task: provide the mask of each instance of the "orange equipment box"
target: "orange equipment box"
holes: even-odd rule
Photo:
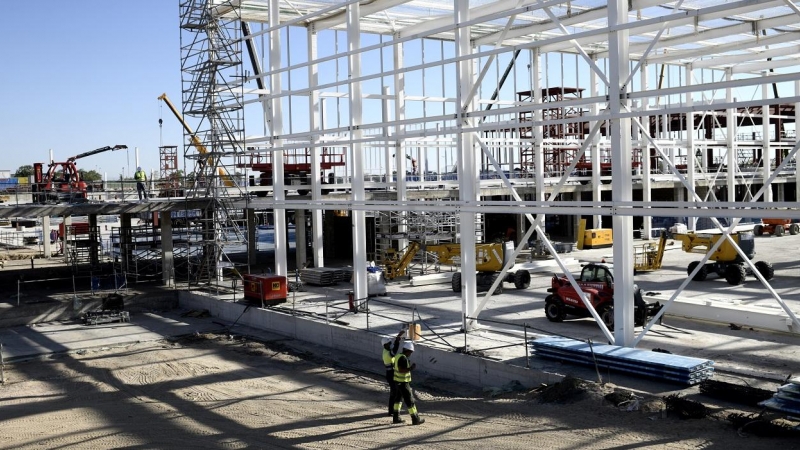
[[[267,305],[273,305],[285,302],[287,297],[287,280],[285,276],[269,275],[262,275],[246,274],[243,276],[244,282],[244,286],[245,298],[262,302]]]

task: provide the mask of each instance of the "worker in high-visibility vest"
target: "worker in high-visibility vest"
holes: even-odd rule
[[[134,177],[137,187],[137,192],[140,200],[147,200],[147,194],[146,190],[145,183],[147,179],[146,174],[141,167],[137,167]]]
[[[411,383],[411,373],[416,367],[416,363],[411,363],[409,359],[414,350],[414,346],[413,342],[408,341],[403,344],[403,351],[395,357],[394,372],[394,379],[397,384],[397,388],[393,408],[393,424],[405,422],[399,418],[399,413],[403,400],[412,419],[412,425],[419,425],[425,422],[425,419],[419,417],[410,383]]]
[[[389,384],[390,391],[388,407],[388,415],[393,416],[393,407],[396,390],[396,384],[394,380],[394,363],[399,347],[401,338],[406,330],[401,330],[396,337],[384,336],[381,341],[383,346],[382,357],[386,372],[386,379]]]

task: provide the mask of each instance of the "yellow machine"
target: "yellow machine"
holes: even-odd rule
[[[729,241],[725,240],[710,256],[711,261],[700,268],[692,279],[696,281],[702,281],[706,279],[709,273],[714,272],[725,279],[730,285],[738,285],[743,283],[748,272],[743,260]],[[690,253],[699,253],[706,254],[719,239],[723,238],[723,234],[696,233],[690,232],[673,235],[674,239],[681,241],[683,251]],[[748,259],[752,259],[755,254],[755,242],[753,233],[749,231],[738,231],[731,234],[731,238],[736,242]],[[774,277],[774,269],[769,262],[759,261],[754,264],[759,273],[768,281]],[[691,274],[699,264],[699,260],[688,264],[687,274]]]
[[[645,272],[658,270],[662,267],[662,263],[667,239],[666,233],[662,232],[658,244],[649,243],[637,246],[634,249],[634,274],[641,272]]]
[[[586,229],[586,219],[581,219],[579,223],[578,236],[578,243],[577,248],[579,249],[605,248],[613,246],[613,230],[600,228],[594,229]]]
[[[182,116],[175,106],[174,106],[165,93],[158,97],[158,99],[164,101],[172,112],[183,126],[185,131],[189,134],[192,144],[200,154],[207,154],[208,151]],[[219,166],[218,172],[225,186],[230,187],[234,187],[237,186],[225,168]],[[212,157],[207,158],[207,164],[208,164],[213,166],[214,162]]]
[[[461,247],[459,243],[437,244],[428,245],[412,241],[406,249],[399,255],[393,252],[387,256],[385,267],[385,277],[390,280],[401,276],[408,275],[408,268],[417,253],[421,250],[435,255],[440,264],[456,264],[461,257]],[[476,244],[475,252],[476,256],[477,286],[488,289],[513,253],[514,247],[514,242],[498,243]],[[514,283],[516,289],[525,289],[530,285],[531,275],[526,269],[513,272],[507,272],[504,282]],[[454,292],[461,292],[461,272],[455,272],[451,281],[451,286]],[[495,290],[495,294],[502,294],[503,288],[502,282]]]

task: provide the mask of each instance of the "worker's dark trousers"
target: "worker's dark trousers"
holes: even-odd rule
[[[394,380],[394,370],[386,370],[386,379],[389,384],[390,390],[389,400],[388,407],[388,411],[391,413],[393,410],[393,405],[395,401],[395,397],[397,392],[397,384]]]
[[[144,183],[142,182],[137,182],[137,192],[140,200],[145,199],[147,199],[147,194]]]
[[[417,415],[417,409],[415,405],[415,400],[409,383],[400,382],[396,382],[396,392],[394,402],[394,411],[399,413],[401,402],[405,402],[409,414],[413,416]]]

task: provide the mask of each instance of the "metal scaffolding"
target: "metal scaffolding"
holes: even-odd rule
[[[189,273],[194,275],[190,283],[204,284],[213,283],[222,276],[222,266],[236,266],[227,255],[224,248],[246,244],[246,234],[240,228],[241,222],[235,219],[243,216],[243,210],[232,207],[232,201],[245,195],[244,179],[235,173],[235,162],[244,150],[244,116],[241,20],[239,1],[222,1],[190,0],[180,2],[182,93],[184,120],[195,120],[194,133],[187,138],[184,150],[185,160],[195,161],[194,171],[188,175],[193,187],[186,192],[187,197],[203,196],[214,199],[209,210],[203,211],[200,221],[201,226],[200,243],[202,250],[200,260]]]
[[[800,191],[771,190],[779,176],[798,182],[794,162],[800,144],[785,126],[797,122],[800,99],[799,12],[791,2],[763,0],[752,2],[687,0],[669,4],[653,0],[615,1],[574,0],[561,2],[437,0],[351,2],[266,0],[181,2],[185,115],[202,119],[197,134],[211,151],[199,157],[206,165],[199,180],[225,178],[214,172],[223,156],[249,146],[261,154],[271,153],[264,180],[272,180],[277,240],[283,235],[286,208],[311,210],[315,265],[322,266],[321,211],[346,209],[353,221],[355,297],[365,298],[366,211],[423,213],[434,211],[458,217],[465,274],[473,273],[476,218],[483,214],[514,214],[531,231],[519,240],[524,243],[534,231],[545,237],[545,215],[608,217],[613,224],[616,294],[626,306],[632,299],[632,220],[638,219],[649,237],[652,217],[688,216],[691,230],[702,217],[728,236],[733,229],[720,226],[718,216],[733,226],[743,217],[795,215]],[[229,79],[236,92],[244,82],[243,101],[210,101],[231,91],[212,78],[236,56],[205,49],[235,47],[239,19],[262,27],[247,34],[246,41],[258,40],[270,52],[257,55],[252,76]],[[263,135],[248,135],[247,146],[230,146],[216,131],[222,103],[229,112],[238,104],[263,118]],[[310,198],[287,198],[284,171],[298,153],[306,156]],[[336,167],[338,198],[325,197],[320,177],[325,148],[340,148],[346,166]],[[632,347],[650,330],[635,336],[628,308],[615,309],[615,331],[599,326],[608,340]],[[463,277],[463,317],[478,317],[492,291],[480,300],[470,275]],[[287,245],[276,240],[276,273],[287,274],[281,254]],[[653,201],[655,189],[672,189],[676,202]],[[417,178],[406,178],[408,158],[420,168]],[[800,324],[778,295],[770,291],[794,322]],[[384,190],[393,194],[371,199],[368,190]],[[589,193],[593,204],[574,201]],[[513,177],[517,163],[524,176]],[[243,169],[254,160],[245,154]],[[640,188],[642,200],[632,200]]]

